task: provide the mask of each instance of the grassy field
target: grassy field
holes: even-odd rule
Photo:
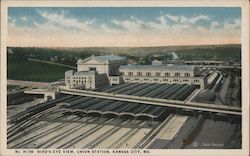
[[[8,71],[7,76],[8,79],[19,80],[31,81],[42,82],[51,82],[64,78],[64,72],[73,68],[67,67],[65,67],[51,64],[39,62],[29,61],[24,61],[18,62],[10,61],[8,62],[7,71]]]

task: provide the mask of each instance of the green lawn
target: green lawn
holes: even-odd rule
[[[30,61],[26,61],[16,62],[10,61],[8,62],[7,71],[8,71],[7,76],[8,79],[21,80],[31,81],[42,82],[51,82],[64,78],[64,75],[65,71],[73,69],[69,67],[65,67],[51,64],[38,62]]]

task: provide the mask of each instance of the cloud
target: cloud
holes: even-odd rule
[[[203,15],[198,15],[200,16],[193,17],[188,20],[190,23],[195,24],[197,21],[202,20],[209,20],[211,19],[207,16]]]
[[[14,46],[34,45],[41,46],[111,46],[153,46],[176,45],[203,44],[215,44],[236,43],[240,43],[241,20],[240,18],[226,21],[220,21],[212,20],[209,16],[203,15],[199,15],[190,17],[182,15],[161,14],[153,20],[149,20],[147,21],[134,16],[129,17],[121,20],[122,19],[113,18],[109,20],[103,21],[96,19],[84,19],[71,16],[69,12],[65,11],[57,12],[52,12],[41,10],[36,10],[44,20],[43,22],[34,20],[32,26],[23,25],[23,26],[18,25],[14,17],[8,17],[9,21],[8,32],[8,44]],[[207,27],[199,23],[204,21],[208,22],[208,27]]]
[[[184,16],[180,16],[180,22],[183,23],[187,23],[188,22],[188,18]]]
[[[241,19],[237,18],[239,19],[235,19],[231,22],[232,21],[226,21],[224,24],[224,29],[227,30],[239,30],[239,29],[241,26]]]
[[[111,23],[116,24],[114,25],[119,26],[128,32],[143,32],[145,30],[150,28],[150,26],[146,23],[143,21],[138,19],[133,16],[132,15],[129,19],[123,20],[114,20],[116,19],[111,20]],[[114,28],[109,28],[112,29]]]
[[[9,25],[12,25],[16,23],[16,19],[12,17],[8,16],[8,19]]]
[[[215,21],[211,22],[210,30],[211,28],[212,30],[216,28],[220,25],[219,22]]]
[[[26,21],[27,19],[27,18],[23,16],[24,17],[20,17],[20,18],[22,21]]]
[[[166,17],[173,21],[177,22],[179,20],[179,16],[168,15],[167,13]]]
[[[65,15],[65,11],[62,10],[61,13],[50,13],[46,11],[37,10],[37,11],[41,16],[47,20],[47,23],[58,25],[62,27],[69,28],[74,28],[82,30],[85,30],[91,28],[91,23],[92,25],[95,21],[94,19],[92,20],[88,20],[84,22],[80,22],[78,19],[74,18],[66,17]]]

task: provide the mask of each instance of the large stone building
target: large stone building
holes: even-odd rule
[[[110,85],[116,84],[120,84],[125,82],[132,83],[156,83],[179,84],[189,84],[198,85],[202,88],[205,88],[207,84],[207,77],[198,75],[197,69],[193,66],[189,65],[159,65],[161,64],[153,65],[127,65],[127,59],[116,55],[107,55],[105,56],[92,56],[83,60],[79,59],[77,63],[77,72],[71,71],[65,72],[65,82],[67,86],[71,88],[86,89],[95,89]]]
[[[207,84],[207,80],[205,76],[201,76],[197,74],[197,70],[198,69],[193,66],[185,65],[174,65],[170,66],[166,65],[129,65],[125,66],[121,66],[119,70],[124,80],[124,82],[137,83],[157,83],[178,84],[189,84],[198,85],[202,88],[205,88]]]
[[[77,71],[97,71],[99,75],[104,73],[108,75],[106,76],[118,76],[119,74],[119,67],[122,65],[126,65],[127,63],[127,62],[126,58],[115,55],[96,56],[92,55],[92,56],[83,60],[79,59],[77,63]]]
[[[91,57],[84,59],[85,60],[79,59],[77,62],[77,72],[70,70],[65,72],[65,83],[69,88],[86,89],[95,89],[100,88],[104,86],[110,85],[110,83],[108,78],[111,76],[118,76],[119,74],[119,67],[122,65],[128,64],[126,58],[115,55],[96,56],[92,55]]]
[[[72,70],[70,70],[65,72],[65,83],[69,88],[84,89],[93,89],[100,88],[104,86],[109,85],[109,82],[107,78],[106,74],[99,74],[95,71],[84,71],[76,72]]]

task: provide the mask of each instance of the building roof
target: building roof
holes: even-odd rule
[[[96,56],[92,55],[92,56],[85,59],[84,60],[80,59],[79,59],[77,63],[80,64],[84,63],[92,59],[97,60],[95,61],[106,63],[107,61],[109,62],[116,61],[127,60],[125,59],[127,58],[116,55],[113,55],[114,54],[110,55]]]
[[[94,75],[98,73],[95,71],[78,71],[80,72],[75,72],[74,75],[80,75],[78,76],[83,75]]]
[[[188,65],[175,65],[171,66],[165,65],[125,65],[121,66],[120,66],[119,70],[130,70],[147,71],[177,71],[175,70],[184,71],[192,71],[194,70],[194,66]]]

